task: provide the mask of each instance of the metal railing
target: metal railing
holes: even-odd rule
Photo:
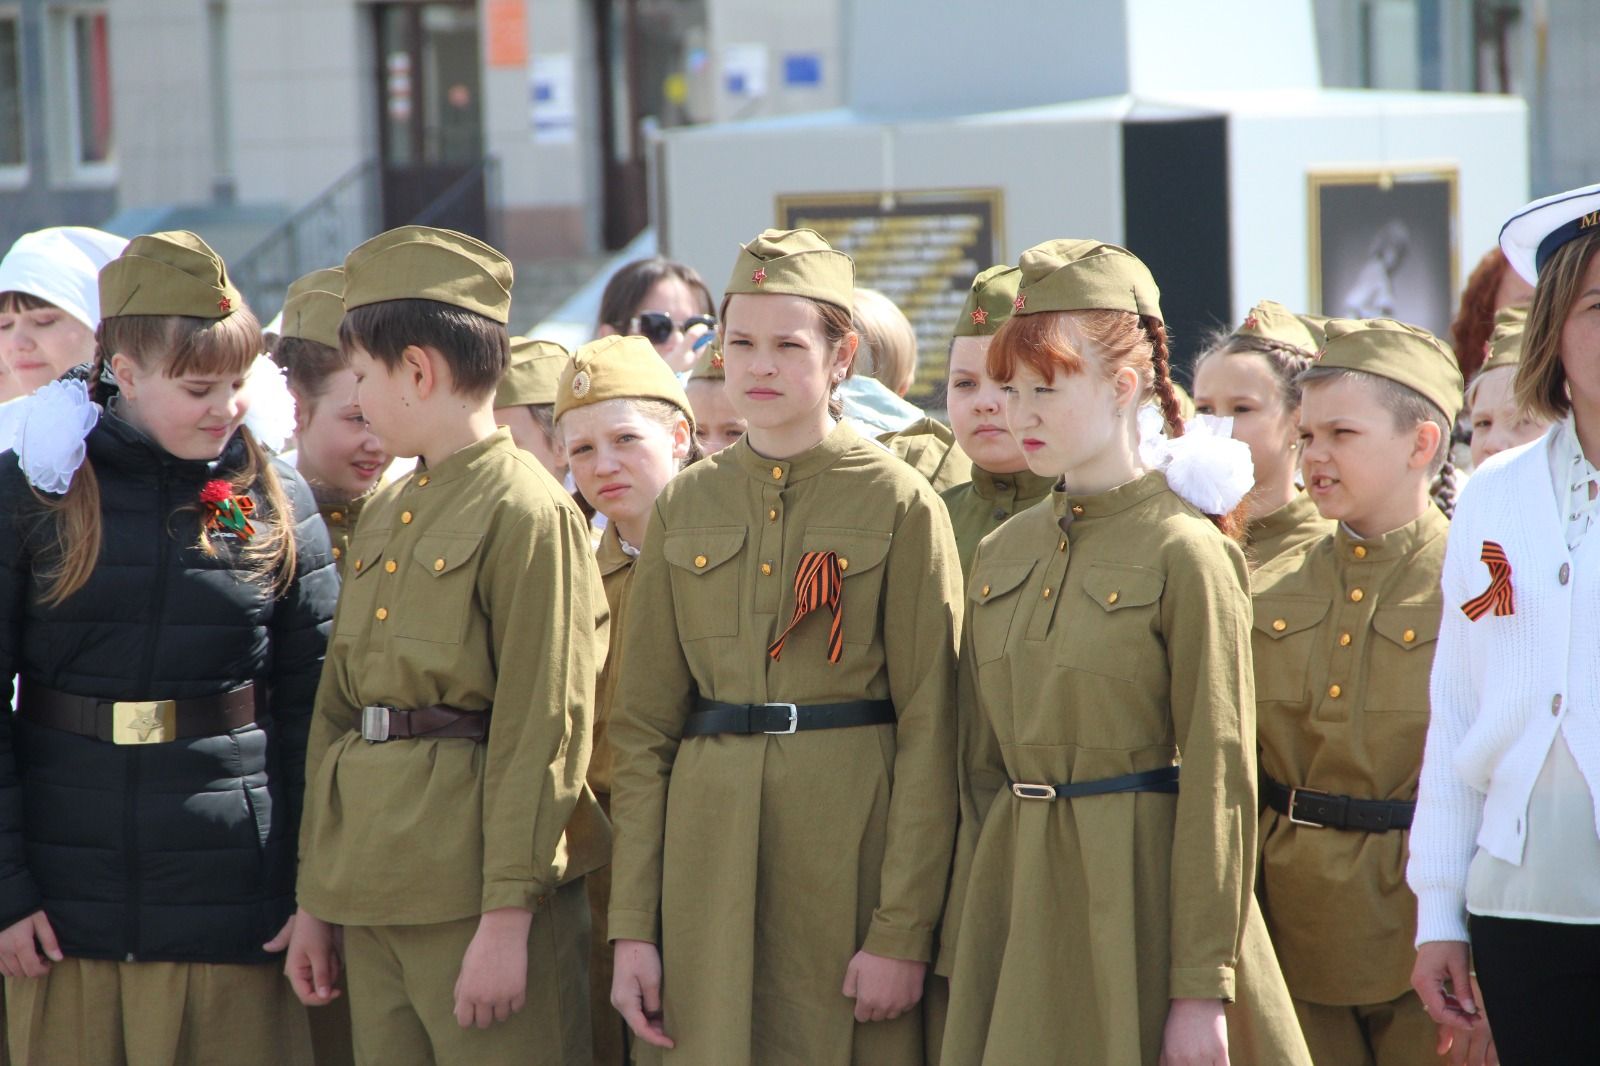
[[[229,274],[263,324],[279,311],[288,285],[311,270],[341,264],[349,251],[382,230],[382,171],[376,159],[369,159],[338,178],[330,187],[294,214],[231,264]],[[500,197],[498,160],[485,156],[453,182],[410,220],[411,224],[475,231],[487,243],[496,244]]]
[[[264,325],[281,307],[287,285],[311,270],[342,264],[345,254],[381,229],[380,169],[376,159],[368,159],[339,177],[326,190],[297,211],[244,254],[235,258],[229,274]]]

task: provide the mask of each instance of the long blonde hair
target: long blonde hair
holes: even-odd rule
[[[100,379],[113,354],[120,352],[147,370],[155,360],[165,360],[164,375],[176,378],[192,372],[244,375],[261,349],[261,329],[249,308],[240,307],[227,317],[213,320],[181,316],[120,316],[103,320],[96,332],[96,349],[89,380],[90,397],[103,401],[105,392]],[[55,559],[38,572],[44,584],[39,598],[46,606],[58,606],[85,586],[99,560],[104,541],[98,475],[86,457],[65,494],[57,498],[34,491],[54,523]],[[253,578],[268,583],[274,595],[281,595],[294,580],[295,550],[293,511],[268,455],[248,429],[238,430],[245,446],[245,463],[228,479],[240,495],[258,484],[266,507],[255,515],[257,530],[242,553]],[[202,528],[198,545],[203,552],[216,554]],[[197,504],[183,510],[199,510]]]

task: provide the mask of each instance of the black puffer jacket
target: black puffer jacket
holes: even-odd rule
[[[144,746],[118,746],[0,714],[0,928],[42,907],[68,956],[217,963],[265,961],[261,945],[276,933],[294,907],[295,853],[307,731],[338,586],[325,530],[308,486],[289,466],[273,461],[294,508],[298,562],[294,584],[276,601],[264,583],[245,580],[232,539],[218,539],[215,557],[199,549],[199,495],[204,482],[244,467],[245,443],[235,435],[217,465],[175,459],[126,422],[109,414],[92,430],[86,445],[102,493],[103,553],[86,586],[56,608],[41,605],[39,573],[53,558],[54,527],[22,476],[13,453],[0,457],[0,685],[17,676],[66,693],[116,700],[182,699],[217,694],[249,681],[270,687],[270,712],[261,723],[223,734]],[[268,518],[263,495],[253,490],[257,526]]]

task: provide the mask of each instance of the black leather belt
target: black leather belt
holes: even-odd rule
[[[20,679],[16,709],[18,716],[42,726],[120,745],[158,744],[226,733],[257,721],[266,709],[266,687],[247,683],[229,691],[208,696],[176,700],[116,701],[67,693],[48,688],[25,677]]]
[[[1180,766],[1174,765],[1108,778],[1062,785],[1034,784],[1010,782],[1012,794],[1022,799],[1041,800],[1073,799],[1107,794],[1139,792],[1177,793],[1179,789]]]
[[[1367,800],[1332,794],[1302,787],[1291,788],[1262,773],[1262,790],[1267,806],[1288,817],[1292,824],[1314,828],[1330,828],[1371,832],[1410,829],[1416,804],[1409,801]]]
[[[805,731],[897,723],[897,717],[892,702],[887,700],[860,700],[826,704],[800,705],[788,703],[735,704],[701,698],[686,721],[682,736],[686,738],[720,734],[752,735],[757,734],[785,735]]]

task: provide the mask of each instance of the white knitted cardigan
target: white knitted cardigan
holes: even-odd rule
[[[1549,465],[1550,433],[1536,441],[1492,458],[1470,479],[1456,507],[1442,575],[1444,615],[1431,674],[1431,713],[1406,877],[1418,900],[1418,942],[1467,940],[1465,899],[1468,871],[1476,844],[1498,859],[1521,865],[1530,795],[1560,729],[1594,796],[1600,794],[1600,573],[1578,574],[1566,545],[1564,521],[1552,486]],[[1486,541],[1500,544],[1511,567],[1514,613],[1469,620],[1461,606],[1489,588],[1491,574],[1480,558]]]

